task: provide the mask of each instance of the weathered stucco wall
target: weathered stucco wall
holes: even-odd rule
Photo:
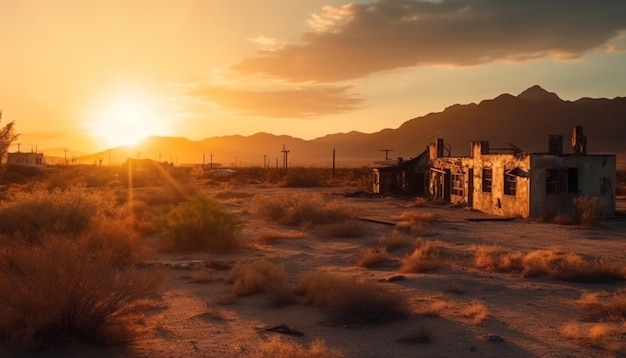
[[[533,155],[531,177],[532,183],[530,212],[532,217],[549,217],[561,213],[571,213],[573,209],[572,200],[579,196],[596,197],[601,200],[603,214],[613,214],[615,210],[616,160],[616,155],[571,155],[561,156],[542,154]],[[577,169],[576,188],[566,193],[548,193],[547,186],[547,176],[549,170],[558,170]]]
[[[528,173],[530,169],[530,156],[526,155],[522,156],[517,156],[510,154],[488,154],[479,156],[474,158],[473,193],[473,198],[472,207],[478,210],[495,215],[516,217],[515,216],[526,218],[530,215],[529,205],[530,197],[530,181]],[[505,173],[511,173],[515,179],[515,195],[507,195],[504,190],[505,186]],[[491,192],[486,192],[483,187],[483,168],[491,168],[492,173]]]

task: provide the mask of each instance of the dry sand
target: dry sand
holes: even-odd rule
[[[211,255],[203,253],[153,254],[147,263],[165,265],[166,279],[164,292],[138,324],[143,332],[129,349],[89,350],[88,356],[149,357],[245,357],[254,355],[262,344],[278,333],[263,331],[258,328],[285,324],[304,333],[303,337],[282,336],[305,345],[318,338],[350,357],[591,357],[624,356],[626,337],[626,325],[622,322],[610,322],[611,333],[598,342],[568,339],[561,334],[562,327],[570,321],[588,327],[598,321],[574,302],[585,292],[606,290],[610,293],[624,286],[623,282],[590,284],[560,281],[549,278],[523,278],[520,274],[494,273],[472,268],[470,252],[474,245],[494,245],[513,250],[532,250],[546,248],[558,248],[580,254],[587,258],[599,258],[626,264],[626,220],[613,220],[596,229],[519,220],[471,222],[467,218],[490,218],[484,214],[451,207],[435,206],[411,208],[405,199],[343,198],[340,190],[304,190],[349,207],[360,217],[392,222],[394,216],[407,211],[432,211],[441,220],[407,236],[441,242],[454,260],[453,266],[421,274],[406,274],[406,279],[394,282],[378,281],[399,274],[399,263],[392,263],[373,268],[360,268],[355,263],[364,248],[374,245],[379,237],[391,234],[395,227],[366,221],[364,237],[344,239],[322,237],[316,230],[286,227],[268,222],[254,212],[251,195],[273,195],[296,190],[247,186],[237,188],[222,199],[230,210],[241,212],[247,222],[241,235],[247,246],[235,254]],[[295,282],[302,273],[313,270],[329,271],[359,280],[372,281],[389,289],[404,292],[415,312],[411,317],[385,324],[357,327],[332,325],[320,309],[300,304],[273,308],[267,294],[233,298],[232,287],[226,281],[227,270],[209,269],[210,281],[206,283],[193,283],[189,267],[213,260],[230,265],[255,258],[264,258],[285,266],[291,282]],[[301,232],[304,237],[291,240],[280,240],[267,245],[253,243],[257,234],[271,230]],[[460,312],[476,301],[485,305],[488,313],[487,319],[477,324]],[[408,344],[397,340],[422,332],[430,336],[432,342]],[[406,249],[392,252],[393,257],[400,259],[410,251]],[[501,337],[502,341],[489,341],[489,335]],[[429,310],[436,312],[429,315],[419,313]]]

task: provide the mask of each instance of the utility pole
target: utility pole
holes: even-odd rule
[[[267,162],[266,158],[267,160],[267,155],[263,155],[264,159],[264,163],[263,168],[266,169],[267,169]]]
[[[66,147],[64,150],[64,163],[65,165],[69,164],[67,162],[67,153],[68,149]],[[19,149],[18,150],[19,152]]]
[[[383,149],[379,151],[384,151],[385,153],[385,160],[389,160],[392,158],[389,158],[388,153],[392,151],[394,151],[394,149]]]
[[[285,145],[283,145],[283,148],[281,152],[283,153],[283,168],[286,169],[288,168],[288,154],[290,151],[285,148]]]
[[[335,175],[335,167],[336,153],[335,148],[333,148],[332,161],[332,176],[334,179]]]
[[[213,168],[213,155],[211,152],[210,157],[210,170],[214,169]]]

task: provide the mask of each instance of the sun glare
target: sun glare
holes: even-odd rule
[[[125,93],[117,96],[100,106],[92,116],[93,120],[88,123],[87,126],[91,134],[100,144],[109,148],[124,145],[131,145],[136,144],[148,136],[167,133],[167,129],[163,121],[158,118],[157,107],[154,102],[150,99],[141,95]]]

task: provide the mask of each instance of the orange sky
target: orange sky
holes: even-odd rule
[[[0,64],[0,107],[3,111],[3,122],[15,120],[23,150],[35,146],[39,149],[65,148],[83,153],[138,140],[148,134],[180,136],[196,139],[235,134],[249,135],[260,131],[310,139],[327,134],[354,130],[372,132],[399,125],[408,119],[458,103],[469,103],[507,93],[517,94],[536,83],[566,99],[626,96],[626,16],[626,2],[619,0],[596,2],[547,1],[537,2],[504,2],[500,0],[415,1],[409,0],[358,1],[286,0],[246,1],[214,0],[148,1],[21,0],[0,2],[0,45],[4,52]]]

